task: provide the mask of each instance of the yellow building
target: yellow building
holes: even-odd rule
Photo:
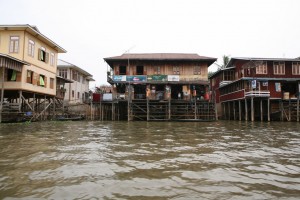
[[[35,26],[25,25],[0,25],[0,83],[1,88],[0,121],[2,116],[7,112],[10,112],[15,109],[17,113],[22,114],[29,111],[32,114],[41,115],[49,107],[51,103],[54,103],[57,90],[56,84],[57,62],[58,53],[66,53],[66,50],[61,47],[40,32]],[[13,65],[8,63],[16,63]]]

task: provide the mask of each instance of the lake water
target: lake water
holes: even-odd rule
[[[300,199],[300,123],[281,122],[259,123],[231,121],[201,122],[122,122],[79,121],[81,122],[50,122],[14,124],[0,124],[0,199],[159,199],[235,199],[239,200],[248,199]]]

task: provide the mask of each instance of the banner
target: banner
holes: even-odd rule
[[[114,83],[115,82],[125,82],[126,80],[126,76],[124,75],[117,75],[113,76]]]
[[[179,75],[168,75],[168,81],[174,81],[178,82],[179,80]]]
[[[252,84],[251,82],[252,89],[256,89],[256,84],[257,86],[256,80],[252,80]]]
[[[127,82],[146,82],[147,80],[147,76],[143,75],[137,75],[133,76],[127,76],[126,79]]]
[[[167,75],[148,75],[147,77],[147,81],[152,82],[163,82],[167,81]]]

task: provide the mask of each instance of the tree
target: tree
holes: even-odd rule
[[[226,68],[224,67],[229,63],[230,57],[226,55],[223,55],[222,60],[223,58],[222,63],[222,65],[221,63],[220,69]]]

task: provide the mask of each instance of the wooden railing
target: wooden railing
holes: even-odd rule
[[[245,97],[270,97],[270,91],[262,90],[254,90],[252,91],[246,91],[245,93]]]

